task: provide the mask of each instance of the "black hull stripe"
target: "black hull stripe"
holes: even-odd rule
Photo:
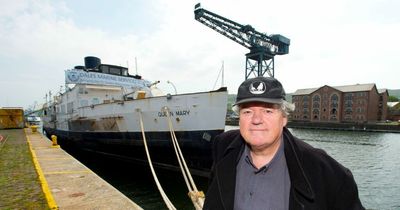
[[[56,135],[61,146],[70,147],[75,149],[86,150],[108,155],[115,156],[121,159],[143,161],[147,163],[141,132],[77,132],[57,130],[49,128],[43,128],[49,138],[52,135]],[[211,167],[212,162],[211,147],[211,143],[216,136],[224,131],[222,130],[208,130],[206,131],[188,131],[175,133],[188,166],[192,169],[208,173]],[[146,132],[146,138],[152,160],[160,166],[170,166],[171,169],[176,168],[178,164],[171,139],[171,134],[168,132]]]

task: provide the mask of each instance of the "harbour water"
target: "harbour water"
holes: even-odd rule
[[[364,206],[368,209],[390,210],[395,209],[400,209],[400,151],[400,134],[396,133],[384,133],[318,130],[300,129],[290,129],[294,135],[304,140],[313,146],[324,149],[326,152],[352,171],[358,186],[361,200]],[[115,161],[99,158],[88,158],[81,154],[79,159],[98,174],[145,209],[166,209],[154,182],[148,166],[135,165],[131,163],[125,163],[115,164]],[[187,195],[187,190],[183,179],[180,173],[156,169],[161,184],[169,197],[177,209],[194,209]],[[194,177],[198,188],[205,191],[207,188],[207,178]],[[232,126],[227,126],[227,130],[234,129],[238,127]]]
[[[321,148],[337,160],[343,165],[351,170],[358,186],[361,201],[367,209],[387,210],[400,209],[400,144],[400,134],[396,133],[383,133],[363,132],[341,131],[316,130],[302,129],[291,129],[293,134],[303,139],[307,142],[315,147]]]

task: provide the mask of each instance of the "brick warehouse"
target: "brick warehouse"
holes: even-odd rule
[[[387,114],[387,109],[388,91],[385,89],[378,90],[375,84],[362,84],[342,86],[330,86],[326,85],[318,88],[299,89],[294,93],[292,95],[292,101],[296,106],[291,118],[292,121],[319,122],[341,123],[339,122],[359,123],[383,121],[386,120]]]

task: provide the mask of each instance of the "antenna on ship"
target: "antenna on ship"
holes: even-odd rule
[[[44,99],[45,97],[46,104],[48,104],[48,94],[46,92]]]
[[[221,87],[224,87],[224,61],[222,61],[222,65],[217,77],[217,78],[214,84],[213,89],[215,89],[217,83],[220,76],[221,74]]]
[[[224,61],[222,61],[222,76],[221,83],[221,87],[224,87]]]
[[[135,57],[135,67],[136,75],[138,75],[137,66],[137,57]]]
[[[49,103],[53,102],[52,101],[52,97],[51,99],[52,95],[52,93],[53,92],[49,91]]]

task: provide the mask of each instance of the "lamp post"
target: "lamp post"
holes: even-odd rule
[[[177,95],[177,90],[175,86],[172,82],[168,80],[167,83],[172,85],[173,89],[174,87],[175,95]]]

